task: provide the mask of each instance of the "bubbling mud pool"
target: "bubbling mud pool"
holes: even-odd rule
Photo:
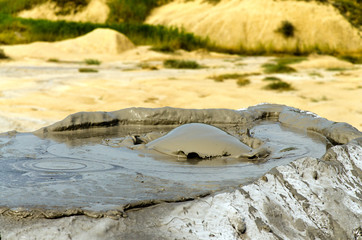
[[[259,178],[266,172],[273,168],[303,157],[311,157],[320,158],[325,154],[327,146],[337,141],[336,137],[321,133],[325,129],[309,131],[305,128],[292,126],[294,113],[299,120],[305,119],[298,125],[306,127],[311,120],[316,125],[327,127],[332,122],[279,105],[255,106],[245,111],[223,110],[185,110],[167,108],[154,110],[146,109],[127,109],[111,113],[79,113],[53,125],[32,133],[4,133],[0,138],[1,149],[0,188],[1,207],[13,209],[53,209],[61,211],[76,208],[89,211],[106,211],[120,208],[131,203],[160,200],[173,201],[191,198],[217,191],[230,190]],[[216,126],[255,149],[261,146],[270,150],[268,156],[255,159],[221,156],[206,158],[188,158],[168,155],[147,147],[148,143],[159,138],[178,126],[190,122],[203,122]],[[203,137],[197,132],[198,141],[203,142]],[[170,121],[168,114],[172,115],[175,121]],[[144,124],[139,125],[141,118]]]

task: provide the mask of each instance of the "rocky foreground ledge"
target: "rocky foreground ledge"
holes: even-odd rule
[[[331,146],[321,158],[304,157],[282,166],[275,167],[253,182],[230,191],[218,192],[202,197],[166,203],[129,205],[125,210],[122,218],[114,219],[109,217],[91,218],[83,215],[66,217],[56,219],[16,217],[16,209],[2,210],[0,217],[0,232],[2,239],[355,239],[362,239],[362,133],[348,124],[331,122],[300,110],[280,105],[263,105],[250,108],[241,114],[244,118],[274,118],[281,123],[300,127],[320,133],[330,141]],[[71,123],[83,128],[82,121],[89,122],[84,114],[78,114],[83,120],[74,115],[65,120],[50,127],[40,130],[38,134],[48,134],[55,129],[62,130]],[[105,114],[111,124],[116,114]],[[11,217],[7,212],[12,211]],[[106,113],[98,113],[102,116]]]

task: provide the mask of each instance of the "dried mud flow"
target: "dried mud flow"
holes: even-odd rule
[[[130,108],[112,112],[82,112],[71,115],[59,122],[31,133],[8,132],[0,135],[1,181],[0,236],[4,239],[47,239],[51,238],[62,239],[242,239],[362,239],[362,133],[349,124],[333,122],[308,112],[282,105],[262,104],[242,110],[214,109],[201,110],[169,108]],[[249,150],[259,154],[251,154],[242,155]],[[234,149],[242,146],[241,155]]]

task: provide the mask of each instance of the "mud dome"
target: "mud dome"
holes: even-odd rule
[[[2,134],[0,139],[1,145],[0,195],[1,201],[0,222],[4,228],[2,234],[13,238],[21,236],[23,230],[17,228],[11,219],[29,218],[26,224],[45,224],[43,218],[55,218],[82,215],[93,217],[109,217],[115,219],[131,214],[131,219],[125,221],[136,221],[144,212],[140,211],[139,215],[131,210],[157,204],[157,211],[147,210],[150,216],[162,215],[164,220],[170,216],[178,217],[180,213],[172,212],[167,204],[192,200],[196,205],[201,203],[193,200],[210,195],[236,194],[241,185],[252,186],[258,178],[266,174],[262,179],[266,182],[279,171],[281,166],[292,164],[301,164],[301,171],[315,179],[319,178],[318,172],[309,173],[308,169],[312,163],[302,166],[307,159],[331,159],[335,158],[331,151],[325,152],[336,145],[347,144],[353,140],[357,150],[361,141],[362,133],[346,123],[335,123],[319,117],[311,113],[280,105],[263,104],[240,110],[215,109],[201,110],[166,108],[154,109],[132,108],[111,112],[85,112],[74,114],[59,122],[32,133],[21,133],[11,132]],[[239,140],[246,148],[257,152],[261,147],[269,150],[269,156],[256,159],[235,158],[225,154],[213,154],[217,157],[202,159],[190,159],[173,156],[152,149],[154,143],[162,140],[167,144],[167,133],[176,127],[188,123],[202,123],[216,126],[228,133],[228,137]],[[246,223],[236,210],[229,217],[229,221],[235,234],[245,234]],[[173,237],[188,233],[170,218],[169,223],[179,230],[156,233],[157,237]],[[357,159],[352,168],[357,178],[354,187],[358,186],[356,194],[361,194],[360,185],[360,153],[357,153]],[[191,144],[204,147],[205,142],[209,141],[211,136],[194,128],[195,137],[199,140]],[[138,231],[146,223],[144,219],[123,234],[129,234],[133,231]],[[362,211],[360,201],[353,200],[356,212],[354,216],[358,219]],[[252,225],[263,232],[269,226],[264,221]],[[213,147],[200,150],[208,157],[207,150],[214,151]],[[110,238],[110,233],[104,232],[99,236]],[[144,239],[150,239],[150,235],[145,234]],[[292,188],[288,194],[296,194]],[[303,222],[296,229],[307,224]]]

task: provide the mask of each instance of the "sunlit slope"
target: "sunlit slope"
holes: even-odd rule
[[[110,10],[107,4],[106,5],[106,0],[91,0],[88,5],[80,10],[81,11],[70,12],[66,14],[58,14],[63,10],[54,2],[46,2],[35,7],[29,10],[24,10],[18,13],[18,17],[39,19],[58,20],[76,21],[83,22],[103,23],[107,20]]]
[[[331,5],[314,2],[294,1],[250,0],[223,0],[214,5],[203,0],[194,1],[175,1],[155,9],[147,19],[145,23],[182,27],[186,30],[201,36],[208,37],[219,46],[235,50],[245,49],[257,52],[262,50],[283,51],[291,51],[354,52],[362,51],[362,40],[361,33],[355,28]],[[294,36],[288,37],[277,31],[285,20],[294,26]]]

